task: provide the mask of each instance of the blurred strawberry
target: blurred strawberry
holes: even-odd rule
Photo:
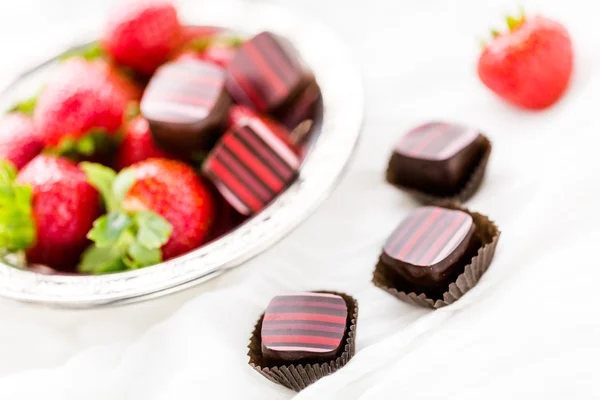
[[[84,163],[83,167],[91,183],[101,191],[108,209],[108,214],[98,219],[88,237],[94,241],[94,245],[87,250],[80,266],[80,271],[95,274],[139,268],[159,263],[196,249],[206,241],[215,216],[215,206],[211,192],[190,166],[178,161],[153,158],[133,165],[117,174],[108,168],[93,164]]]
[[[120,128],[124,118],[124,113],[129,103],[131,94],[128,90],[124,90],[121,82],[116,80],[114,75],[104,64],[79,58],[72,58],[62,64],[53,80],[49,83],[38,98],[34,113],[34,123],[38,134],[45,146],[53,149],[60,154],[78,154],[91,155],[110,140]]]
[[[221,34],[219,35],[212,35],[195,39],[182,48],[175,58],[177,60],[196,59],[209,62],[226,68],[236,55],[238,49],[243,42],[239,37],[230,35]]]
[[[169,159],[174,158],[156,144],[152,136],[148,122],[143,116],[137,116],[127,124],[124,138],[120,145],[116,158],[116,169],[120,170],[138,162],[151,158],[162,158]]]
[[[210,26],[186,25],[181,27],[181,33],[179,42],[178,49],[189,46],[192,42],[200,40],[205,40],[213,36],[218,34],[224,30],[220,27]]]
[[[119,63],[129,67],[143,75],[150,76],[169,56],[180,42],[181,28],[176,9],[170,2],[158,0],[153,1],[129,2],[116,8],[109,18],[101,42],[106,51]]]
[[[497,95],[510,103],[523,108],[536,110],[547,108],[560,99],[566,90],[571,78],[573,67],[573,50],[570,36],[566,29],[558,22],[539,16],[527,19],[523,13],[519,18],[507,17],[509,31],[505,33],[493,31],[493,40],[485,46],[478,62],[478,73],[482,82]]]
[[[3,194],[0,199],[0,247],[10,252],[26,250],[28,263],[45,265],[57,270],[71,271],[88,243],[86,236],[94,221],[100,214],[100,199],[96,190],[87,183],[85,174],[74,164],[66,159],[45,155],[40,155],[27,164],[17,176],[13,166],[3,160],[0,164],[0,187]]]
[[[11,162],[19,171],[22,168],[42,151],[43,147],[42,143],[36,134],[33,123],[30,118],[23,114],[19,113],[9,113],[0,120],[0,159],[4,159]]]

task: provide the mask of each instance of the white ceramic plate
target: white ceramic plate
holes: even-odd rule
[[[0,263],[0,296],[7,299],[66,308],[84,308],[132,302],[168,294],[207,280],[242,263],[277,242],[303,221],[334,188],[351,156],[360,133],[363,113],[363,95],[360,74],[345,44],[328,28],[300,13],[265,2],[240,2],[225,0],[197,0],[180,4],[180,15],[186,23],[193,24],[225,26],[249,34],[269,30],[285,36],[295,45],[314,72],[322,91],[324,109],[322,123],[317,126],[314,142],[304,161],[297,181],[262,212],[222,238],[182,257],[154,266],[134,271],[101,276],[75,276],[43,275],[15,268],[7,263]],[[56,55],[64,52],[68,46],[62,43],[47,59],[15,79],[0,95],[0,109],[7,109],[16,101],[29,95],[40,87],[55,64]],[[71,43],[71,47],[87,42],[79,37],[77,43]],[[89,40],[96,36],[93,32],[86,36]]]

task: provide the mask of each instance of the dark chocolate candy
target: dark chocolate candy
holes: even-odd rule
[[[188,154],[197,151],[206,151],[212,148],[224,130],[227,120],[231,99],[225,87],[225,73],[222,68],[207,62],[191,59],[186,59],[163,65],[153,76],[145,91],[140,105],[142,114],[149,122],[151,131],[156,141],[162,146],[171,151]]]
[[[417,293],[435,294],[447,290],[448,285],[455,280],[476,253],[481,244],[476,232],[476,227],[472,217],[463,211],[431,206],[419,208],[404,220],[391,235],[385,244],[379,261],[387,266],[390,273],[398,279],[398,288],[406,292],[413,291]]]
[[[263,32],[244,43],[239,49],[234,58],[227,67],[227,88],[235,101],[240,104],[252,107],[261,112],[271,112],[275,111],[289,102],[293,99],[315,79],[308,70],[293,47],[285,40],[270,32]]]
[[[280,110],[277,116],[279,121],[291,131],[295,129],[303,122],[307,120],[314,120],[316,111],[317,105],[321,97],[321,92],[319,87],[315,81],[306,88],[291,102]]]
[[[242,215],[251,215],[261,210],[289,185],[296,177],[300,163],[299,157],[285,141],[285,136],[290,134],[281,126],[259,118],[244,118],[228,130],[210,154],[203,166],[204,173],[213,183],[227,201]]]
[[[261,332],[261,346],[263,357],[271,363],[308,362],[325,362],[335,359],[343,349],[343,340],[348,322],[348,311],[347,304],[341,296],[327,293],[297,293],[277,296],[271,300],[264,314]]]
[[[451,196],[460,191],[467,182],[485,154],[487,139],[476,130],[459,125],[437,122],[431,122],[418,127],[405,134],[396,145],[387,170],[387,180],[391,183],[406,188],[418,190],[429,194],[441,196]]]

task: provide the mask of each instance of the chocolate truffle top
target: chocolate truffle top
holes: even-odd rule
[[[445,160],[450,158],[455,155],[477,139],[479,132],[473,129],[465,127],[461,125],[438,122],[431,122],[420,126],[410,131],[403,136],[396,145],[395,151],[409,157],[430,160]]]
[[[281,106],[301,91],[308,83],[309,74],[305,65],[301,60],[297,53],[287,41],[270,32],[263,32],[243,43],[232,62],[228,65],[227,86],[230,93],[237,103],[253,107],[262,112],[270,112]]]
[[[217,66],[198,60],[178,61],[164,65],[156,72],[145,90],[140,106],[142,114],[149,120],[172,123],[191,124],[204,120],[212,111],[224,90],[225,78],[224,70]]]
[[[343,298],[338,295],[325,293],[298,293],[281,295],[272,299],[267,308],[264,315],[261,334],[263,349],[279,352],[312,353],[323,353],[335,351],[341,346],[345,331],[348,313],[347,306]]]
[[[259,211],[270,202],[291,183],[296,176],[300,163],[300,159],[293,151],[278,135],[276,125],[271,125],[259,119],[243,118],[223,136],[221,140],[210,154],[204,165],[203,170],[207,177],[212,180],[216,187],[230,204],[239,212],[245,216]]]
[[[470,215],[462,211],[430,206],[426,206],[416,210],[401,223],[388,239],[384,247],[384,252],[390,259],[417,266],[429,267],[440,263],[447,259],[463,242],[467,237],[474,223]]]

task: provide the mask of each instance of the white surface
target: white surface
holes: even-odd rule
[[[293,5],[314,13],[347,37],[364,57],[368,110],[363,139],[355,159],[343,183],[319,211],[283,242],[245,266],[201,287],[173,297],[124,308],[84,312],[69,312],[0,305],[0,398],[5,399],[183,399],[291,399],[295,394],[268,381],[247,366],[246,347],[253,325],[271,297],[279,292],[328,288],[347,292],[359,298],[357,355],[346,367],[302,392],[296,399],[372,399],[387,398],[426,399],[579,399],[600,398],[597,382],[597,361],[600,356],[600,320],[595,305],[599,274],[596,254],[600,217],[594,210],[600,190],[597,178],[600,87],[600,28],[591,1],[524,1],[527,8],[560,18],[571,31],[577,47],[577,72],[570,92],[560,104],[545,113],[524,113],[498,102],[479,83],[473,68],[478,55],[477,38],[485,37],[488,25],[500,25],[500,15],[518,8],[512,0],[495,1],[493,6],[478,0],[385,0],[364,2],[304,0]],[[503,232],[495,261],[478,286],[455,305],[433,312],[401,303],[370,284],[371,271],[386,235],[416,205],[381,179],[392,144],[402,131],[429,118],[454,119],[483,129],[495,143],[486,183],[467,206],[496,220]],[[63,0],[50,2],[28,1],[0,4],[0,39],[5,55],[20,52],[2,67],[9,70],[48,38],[45,29],[64,30],[54,6],[64,3],[65,20],[84,13],[87,3]],[[104,10],[99,1],[89,4]],[[20,40],[12,41],[17,29]]]

